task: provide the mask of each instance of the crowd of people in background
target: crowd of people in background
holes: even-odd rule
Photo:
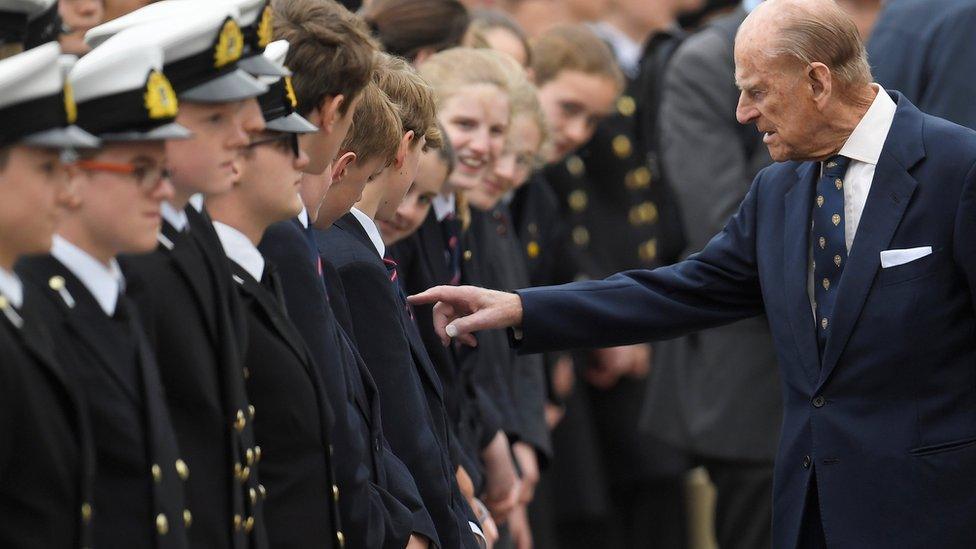
[[[758,172],[772,163],[759,130],[738,123],[733,47],[739,25],[761,0],[55,0],[0,0],[0,495],[0,547],[246,548],[693,547],[700,494],[688,471],[706,471],[715,492],[712,535],[722,549],[771,547],[773,465],[782,417],[779,375],[767,320],[761,317],[659,343],[535,355],[519,355],[503,329],[478,333],[475,347],[440,339],[430,305],[411,305],[406,297],[440,285],[472,285],[504,290],[603,278],[620,271],[667,266],[703,248],[734,214]],[[877,82],[902,92],[923,111],[976,129],[976,53],[967,47],[976,24],[976,2],[969,0],[836,0],[857,23]]]

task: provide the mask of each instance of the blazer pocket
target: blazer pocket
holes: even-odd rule
[[[935,272],[944,267],[946,262],[946,255],[941,248],[933,248],[932,253],[915,260],[899,265],[891,267],[879,269],[877,281],[880,286],[887,286],[920,278]]]
[[[945,453],[970,447],[976,444],[976,437],[968,437],[968,438],[931,445],[919,447],[909,450],[909,454],[916,456],[929,456],[937,454]]]

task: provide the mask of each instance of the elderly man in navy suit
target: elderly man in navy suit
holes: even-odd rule
[[[503,293],[468,287],[432,289],[414,298],[415,303],[437,301],[435,320],[440,334],[476,344],[472,331],[508,326],[522,351],[630,344],[669,337],[767,313],[782,377],[784,420],[774,479],[773,547],[779,548],[976,548],[976,291],[976,132],[919,112],[903,95],[874,85],[855,26],[831,0],[768,0],[745,19],[735,43],[736,81],[742,90],[737,111],[739,122],[756,124],[776,164],[759,173],[734,218],[701,252],[680,263],[659,269],[624,272],[604,280]]]

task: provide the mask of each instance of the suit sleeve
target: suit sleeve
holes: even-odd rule
[[[523,307],[522,339],[518,344],[520,352],[526,353],[550,350],[617,346],[670,338],[762,314],[763,306],[756,259],[756,205],[763,174],[760,173],[735,216],[729,221],[724,230],[710,241],[703,251],[679,263],[653,270],[636,270],[620,273],[603,280],[579,282],[560,286],[518,290]]]

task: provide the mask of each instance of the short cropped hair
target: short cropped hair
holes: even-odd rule
[[[428,82],[422,78],[414,68],[403,59],[380,52],[377,56],[376,70],[373,76],[373,82],[397,105],[404,132],[413,130],[417,144],[422,136],[426,136],[426,147],[437,148],[441,146],[443,138],[437,125],[437,111],[432,88]]]
[[[274,0],[274,39],[285,39],[290,43],[285,63],[293,73],[292,81],[300,114],[307,115],[320,106],[325,97],[342,95],[345,99],[338,109],[342,116],[369,81],[374,67],[373,54],[377,47],[364,22],[341,5],[331,0]]]
[[[842,8],[832,1],[825,1],[817,4],[815,12],[809,6],[788,2],[777,5],[778,13],[777,29],[772,32],[772,46],[763,52],[770,57],[786,57],[796,59],[803,67],[815,62],[824,63],[841,84],[848,87],[866,86],[873,81],[866,51],[855,23]]]
[[[540,87],[552,80],[556,79],[561,72],[569,70],[581,72],[588,75],[606,78],[616,83],[618,89],[622,89],[624,84],[623,76],[609,47],[594,32],[582,25],[561,25],[548,30],[532,41],[532,62],[530,66],[533,72],[535,84]]]
[[[404,132],[397,106],[375,83],[369,82],[362,91],[362,99],[353,116],[353,120],[348,133],[340,147],[340,153],[353,152],[357,155],[356,162],[361,163],[379,158],[384,160],[384,165],[389,165],[395,160]]]
[[[467,8],[457,0],[375,0],[365,12],[364,18],[376,37],[387,52],[413,61],[421,50],[430,49],[436,52],[458,46],[468,29],[470,18]]]

